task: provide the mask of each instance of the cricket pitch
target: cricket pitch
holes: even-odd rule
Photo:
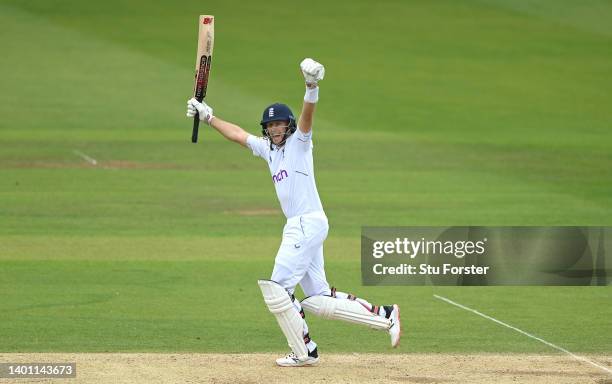
[[[0,362],[77,362],[77,377],[69,382],[80,383],[226,383],[369,383],[373,382],[400,383],[584,383],[612,384],[612,377],[602,371],[563,355],[505,354],[405,354],[401,355],[361,354],[323,354],[317,367],[291,368],[276,367],[274,363],[277,354],[172,354],[150,353],[17,353],[13,354],[0,354]],[[590,355],[592,359],[607,367],[612,367],[612,356]],[[58,379],[18,379],[19,383],[55,383]],[[0,379],[0,383],[16,381],[12,379]]]

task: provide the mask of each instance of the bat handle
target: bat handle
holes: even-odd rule
[[[198,139],[198,134],[200,119],[199,121],[199,116],[196,112],[196,114],[194,117],[193,128],[192,133],[192,137],[191,139],[192,143],[197,143]]]

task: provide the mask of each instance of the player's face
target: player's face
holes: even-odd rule
[[[273,143],[277,145],[284,140],[284,136],[287,131],[289,123],[288,121],[273,121],[268,123],[267,123],[266,127],[269,135]]]

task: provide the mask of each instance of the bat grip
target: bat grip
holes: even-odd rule
[[[197,112],[196,115],[194,117],[192,133],[192,137],[191,139],[192,143],[197,143],[198,139],[198,133],[200,120],[199,119],[199,115]]]

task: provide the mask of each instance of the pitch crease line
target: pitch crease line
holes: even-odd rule
[[[612,375],[612,370],[606,367],[592,361],[584,357],[576,355],[573,353],[563,348],[549,342],[543,339],[506,323],[487,315],[446,298],[435,294],[433,296],[438,299],[465,310],[473,313],[487,319],[499,324],[540,342],[548,346],[558,350],[566,354],[579,361],[590,364]]]
[[[97,160],[89,156],[78,150],[74,149],[73,152],[76,155],[80,157],[87,162],[93,165],[97,165]]]

